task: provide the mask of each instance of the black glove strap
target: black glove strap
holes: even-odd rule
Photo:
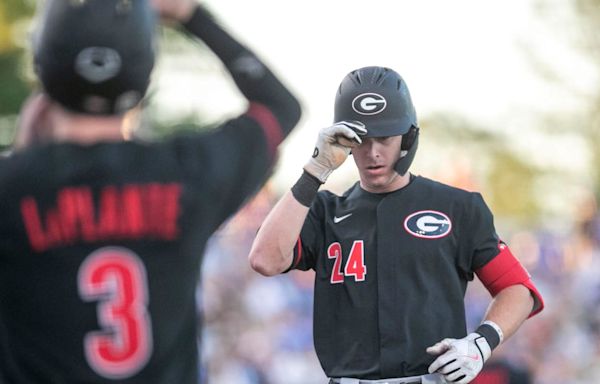
[[[292,194],[297,201],[304,206],[310,207],[313,201],[316,196],[321,183],[317,178],[305,171],[291,189]]]
[[[479,334],[485,338],[489,345],[491,350],[493,350],[499,345],[500,341],[500,337],[497,331],[491,325],[487,324],[482,324],[474,331]]]

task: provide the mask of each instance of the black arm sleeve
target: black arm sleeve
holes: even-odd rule
[[[224,30],[203,7],[198,6],[189,21],[183,25],[188,32],[200,39],[208,46],[223,63],[232,76],[236,84],[244,96],[252,103],[258,103],[268,108],[278,121],[281,131],[281,140],[290,133],[301,117],[301,108],[299,102],[290,92],[258,58],[247,48],[240,43]]]

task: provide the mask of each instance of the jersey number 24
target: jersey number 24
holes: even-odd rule
[[[335,242],[329,245],[327,252],[328,258],[334,260],[333,268],[330,279],[331,284],[344,283],[344,276],[353,276],[355,281],[364,281],[367,271],[364,255],[364,244],[363,240],[355,240],[353,244],[343,270],[342,269],[342,264],[343,260],[341,243]]]
[[[147,364],[152,352],[152,339],[150,318],[147,312],[148,296],[146,269],[138,256],[128,249],[116,247],[106,247],[95,251],[86,258],[80,267],[78,275],[79,294],[84,301],[97,301],[98,320],[102,330],[88,332],[83,340],[85,356],[90,367],[100,376],[112,379],[121,379],[129,377],[140,371]]]

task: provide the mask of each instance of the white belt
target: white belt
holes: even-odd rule
[[[350,378],[331,378],[331,382],[337,384],[410,384],[414,383],[429,384],[445,384],[446,382],[441,374],[429,374],[427,375],[406,377],[402,378],[394,378],[373,380]]]

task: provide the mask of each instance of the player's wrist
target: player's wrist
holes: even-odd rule
[[[475,332],[485,338],[491,349],[493,350],[502,343],[504,337],[501,328],[497,324],[489,320],[485,320],[475,331]]]
[[[324,165],[314,158],[312,158],[304,165],[304,171],[312,176],[317,179],[321,184],[325,183],[330,174],[333,172],[333,169]]]
[[[319,179],[305,170],[304,171],[298,180],[291,189],[292,194],[297,201],[304,206],[310,207],[312,203],[318,192],[318,190],[322,183]]]

